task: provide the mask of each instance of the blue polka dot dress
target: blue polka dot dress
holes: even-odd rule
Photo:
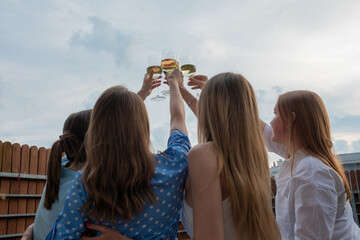
[[[89,219],[86,213],[81,210],[81,208],[88,198],[88,194],[82,182],[82,171],[78,172],[70,189],[66,198],[63,211],[60,213],[51,231],[48,235],[46,239],[80,239],[82,234],[86,230],[85,222],[106,225],[113,229],[120,231],[123,235],[133,239],[175,239],[178,228],[179,213],[183,198],[184,185],[187,174],[187,155],[191,147],[188,137],[181,131],[171,132],[168,142],[168,148],[161,154],[155,154],[156,162],[156,166],[154,174],[151,181],[154,194],[157,200],[155,204],[149,204],[144,206],[141,213],[136,214],[132,221],[125,221],[119,218],[114,226],[109,219],[99,222]]]

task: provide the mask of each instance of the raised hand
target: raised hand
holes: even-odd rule
[[[192,77],[190,77],[188,82],[188,86],[192,86],[191,89],[202,89],[205,84],[208,80],[208,77],[204,75],[196,75]]]
[[[147,99],[145,98],[150,95],[153,89],[160,86],[161,84],[161,80],[157,80],[161,78],[161,76],[157,79],[153,79],[153,72],[152,70],[150,74],[145,73],[147,74],[144,75],[143,83],[142,87],[138,93],[138,94],[143,100]]]
[[[184,80],[183,81],[183,76],[182,72],[178,69],[176,69],[171,72],[171,73],[166,75],[166,78],[169,83],[172,82],[177,82],[179,86],[182,85]]]

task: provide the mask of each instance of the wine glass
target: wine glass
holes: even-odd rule
[[[185,77],[188,77],[188,79],[194,76],[196,72],[196,68],[192,59],[191,56],[184,56],[182,57],[181,58],[181,68],[180,68],[182,72]],[[199,94],[197,90],[196,89],[196,95],[198,99],[199,95]]]
[[[158,79],[161,75],[162,73],[162,69],[160,65],[160,59],[159,55],[151,55],[149,56],[148,57],[148,61],[147,74],[150,74],[152,70],[153,72],[153,80],[154,80]],[[157,86],[157,95],[154,97],[150,99],[153,101],[161,101],[165,99],[167,97],[161,96],[159,95],[159,91]]]
[[[161,66],[164,72],[171,72],[175,69],[180,67],[179,66],[178,56],[175,50],[173,49],[164,49],[162,52],[162,57]],[[164,95],[170,95],[170,91],[168,90],[164,90],[160,92]]]

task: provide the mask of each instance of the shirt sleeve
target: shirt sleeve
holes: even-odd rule
[[[191,144],[187,135],[181,131],[175,131],[170,134],[168,141],[167,148],[164,152],[167,155],[171,155],[169,156],[176,155],[183,159],[183,158],[187,159],[187,156],[191,148]]]
[[[335,187],[325,187],[313,182],[309,182],[297,188],[294,195],[295,213],[295,221],[294,232],[295,240],[306,239],[332,239],[336,216],[337,204],[337,193]]]
[[[284,158],[286,158],[287,153],[286,148],[285,146],[279,143],[272,141],[273,132],[272,127],[268,124],[266,124],[266,125],[263,132],[263,137],[267,148],[269,152],[273,152]]]
[[[88,216],[83,212],[81,208],[85,203],[87,198],[85,189],[81,179],[81,172],[78,172],[70,189],[65,199],[63,212],[61,211],[51,230],[46,238],[47,240],[54,239],[80,239],[82,234],[85,229],[85,224],[88,220]]]

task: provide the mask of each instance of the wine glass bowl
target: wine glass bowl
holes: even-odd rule
[[[147,74],[150,74],[153,70],[153,80],[154,80],[158,79],[161,75],[162,73],[162,69],[160,65],[160,59],[159,55],[151,55],[149,56],[148,57],[148,61]],[[167,97],[161,96],[159,95],[159,91],[157,86],[157,95],[154,97],[150,99],[153,101],[161,101],[165,99]]]
[[[192,56],[185,56],[181,57],[181,66],[180,68],[182,72],[185,77],[188,77],[188,80],[195,75],[196,71],[196,67],[192,58],[190,57]],[[197,90],[196,91],[196,97],[199,98],[199,94]]]
[[[179,68],[179,64],[178,55],[174,49],[164,49],[162,52],[162,57],[161,66],[163,71],[168,72],[172,72],[174,69]],[[170,91],[168,90],[164,90],[160,92],[162,93],[162,94],[167,96],[170,95]]]
[[[188,77],[189,78],[195,75],[196,71],[196,68],[192,59],[190,56],[185,56],[181,58],[181,68],[180,68],[184,76]]]

